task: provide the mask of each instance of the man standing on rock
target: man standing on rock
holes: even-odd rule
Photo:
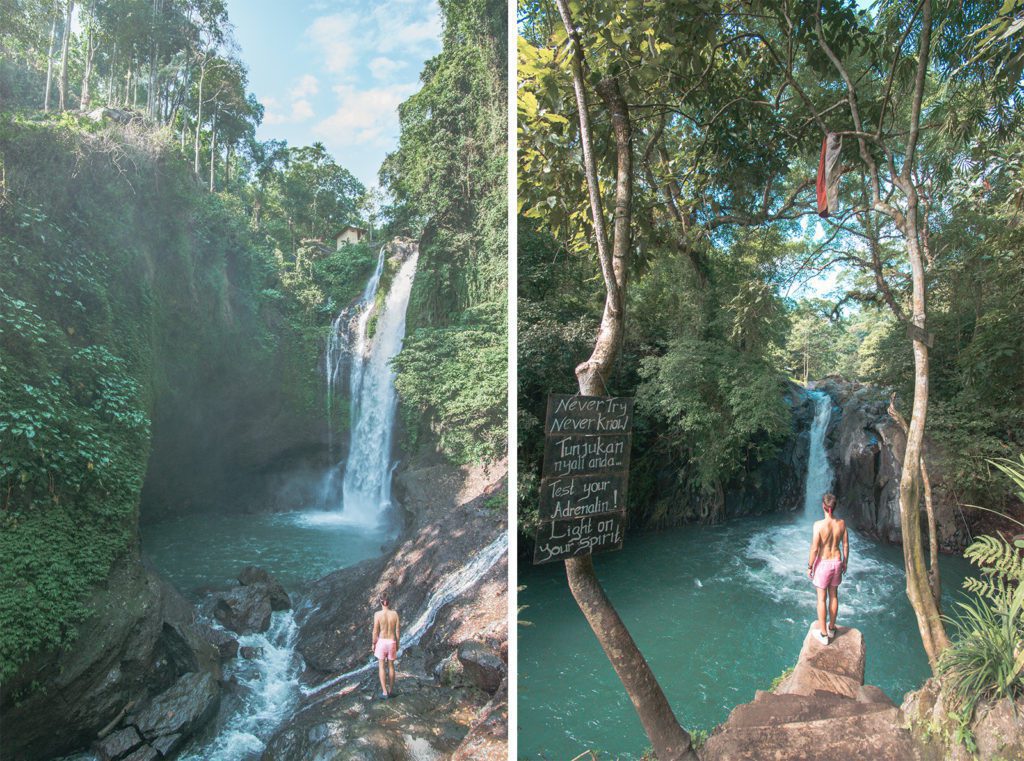
[[[826,517],[814,523],[808,566],[808,574],[817,590],[818,631],[815,635],[819,642],[828,645],[830,636],[835,636],[838,607],[838,587],[847,568],[850,553],[848,535],[844,520],[833,518],[837,498],[829,492],[823,496],[822,508]],[[826,596],[830,623],[826,629]]]
[[[396,611],[390,609],[387,593],[382,593],[379,598],[381,609],[373,615],[372,650],[379,663],[379,676],[382,689],[382,697],[387,700],[393,692],[395,679],[395,663],[398,649],[400,633],[399,617]]]

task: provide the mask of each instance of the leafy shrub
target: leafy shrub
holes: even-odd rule
[[[436,436],[441,450],[455,463],[481,462],[501,457],[505,451],[507,408],[507,351],[503,304],[489,304],[467,310],[458,324],[448,327],[418,329],[406,338],[402,350],[393,362],[397,372],[396,386],[403,405],[425,415]]]
[[[966,578],[962,586],[974,597],[956,604],[958,615],[948,620],[953,630],[953,642],[939,657],[939,671],[944,676],[943,688],[959,711],[958,739],[972,747],[969,725],[976,707],[985,701],[1006,698],[1016,699],[1024,693],[1024,558],[1021,554],[1024,540],[1009,541],[1001,537],[979,536],[965,551],[965,557],[980,569],[981,578]],[[1018,487],[1024,490],[1024,456],[1020,462],[1005,460],[991,463],[1009,476]]]

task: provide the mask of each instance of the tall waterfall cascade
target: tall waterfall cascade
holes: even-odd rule
[[[832,416],[832,402],[828,394],[818,391],[810,391],[809,395],[815,402],[815,414],[811,428],[803,514],[806,522],[811,523],[821,518],[821,503],[823,495],[831,490],[834,477],[833,471],[828,460],[824,439]]]
[[[399,245],[393,258],[400,257],[383,302],[378,308],[378,292],[388,260],[389,245],[381,248],[375,270],[368,280],[354,317],[350,310],[343,310],[333,321],[325,358],[327,408],[332,456],[334,451],[333,406],[338,398],[344,367],[348,364],[349,418],[349,445],[346,461],[336,463],[325,476],[321,488],[321,507],[334,513],[339,522],[370,528],[378,526],[391,504],[392,451],[393,433],[398,401],[394,385],[395,375],[390,363],[401,350],[405,334],[406,314],[416,270],[418,251],[414,245],[406,247]]]

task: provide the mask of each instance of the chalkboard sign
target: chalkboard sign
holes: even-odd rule
[[[591,434],[630,433],[632,429],[633,398],[613,398],[561,395],[549,395],[545,429],[545,433],[553,434],[564,433]]]
[[[564,478],[544,478],[541,483],[540,516],[542,520],[561,520],[624,511],[627,477],[626,473],[608,473]]]
[[[627,434],[597,435],[555,435],[546,435],[543,472],[547,476],[568,476],[591,473],[628,470],[631,436]]]
[[[630,398],[551,394],[548,401],[545,429],[545,447],[539,509],[541,524],[536,537],[534,564],[564,560],[596,552],[621,549],[623,541],[634,400]]]
[[[557,561],[601,551],[621,549],[623,544],[624,524],[624,514],[611,514],[600,516],[591,516],[579,520],[551,521],[543,523],[537,534],[534,560],[535,564]]]

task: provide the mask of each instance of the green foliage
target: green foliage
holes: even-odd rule
[[[407,317],[407,339],[395,364],[403,414],[412,439],[423,441],[418,432],[421,420],[434,431],[434,440],[450,459],[461,462],[499,457],[505,450],[507,407],[507,227],[506,16],[504,3],[491,0],[441,3],[444,29],[441,54],[428,61],[421,75],[422,88],[399,107],[401,130],[399,149],[387,157],[379,175],[394,197],[391,228],[395,232],[421,232],[418,266]]]
[[[271,396],[297,417],[320,403],[314,369],[322,347],[319,312],[305,312],[281,281],[272,253],[256,242],[237,198],[202,193],[159,135],[108,132],[67,117],[58,123],[0,117],[0,157],[5,183],[0,203],[0,275],[0,558],[0,680],[7,682],[32,653],[69,645],[84,615],[89,593],[106,578],[113,563],[133,550],[136,541],[140,494],[149,464],[170,481],[162,497],[173,500],[204,474],[166,472],[181,461],[161,460],[159,446],[151,446],[151,418],[165,446],[180,440],[195,445],[195,420],[230,422],[237,412],[210,390],[210,378],[217,378],[245,410]],[[369,252],[356,250],[352,260],[319,262],[325,298],[350,299]],[[223,435],[213,425],[203,439]]]
[[[456,463],[480,462],[500,458],[505,450],[507,409],[506,402],[507,385],[504,306],[486,304],[465,311],[459,324],[441,328],[421,328],[406,336],[402,351],[393,363],[397,371],[396,387],[403,403],[430,415],[439,446]]]
[[[781,673],[773,679],[769,687],[769,691],[773,692],[777,689],[791,676],[795,669],[795,665],[787,668]]]
[[[644,381],[637,391],[638,400],[643,410],[665,421],[675,442],[689,453],[693,469],[692,478],[700,491],[712,492],[738,473],[745,463],[749,449],[758,461],[770,456],[791,428],[790,414],[782,399],[784,389],[779,374],[768,365],[748,362],[743,354],[731,346],[681,337],[672,343],[664,355],[646,359],[639,368]]]

